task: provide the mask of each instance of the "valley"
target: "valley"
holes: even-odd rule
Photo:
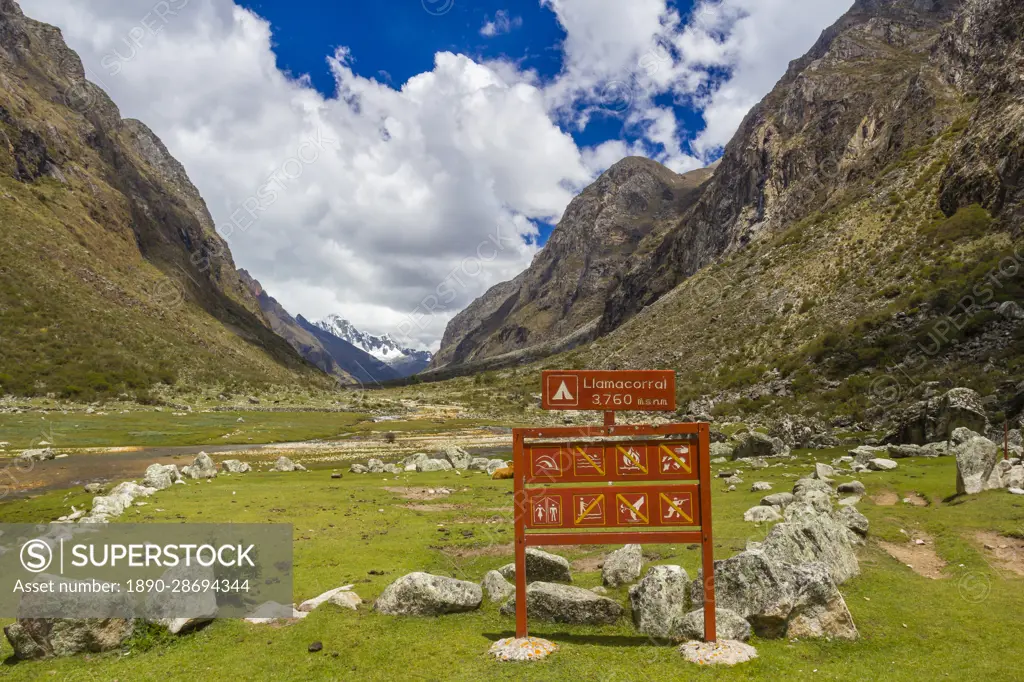
[[[203,196],[168,147],[191,151],[222,112],[203,112],[203,134],[163,143],[145,123],[123,115],[57,28],[31,18],[15,0],[0,0],[0,526],[0,574],[33,570],[25,547],[140,523],[153,537],[190,527],[281,528],[291,557],[254,572],[265,587],[291,581],[292,600],[246,603],[246,618],[217,618],[221,602],[188,613],[122,614],[115,596],[99,617],[0,615],[3,679],[478,679],[657,680],[678,678],[916,680],[969,674],[1008,681],[1021,675],[1002,652],[1019,630],[1024,561],[1024,11],[1015,0],[856,0],[745,114],[727,144],[698,154],[703,168],[680,164],[659,121],[650,124],[663,149],[636,142],[593,146],[579,154],[580,174],[551,183],[566,200],[551,212],[552,195],[506,173],[525,158],[510,154],[493,168],[456,155],[506,141],[508,122],[469,127],[467,113],[439,115],[428,98],[453,84],[415,75],[400,89],[386,70],[348,90],[341,85],[360,66],[342,46],[328,62],[336,82],[334,99],[308,90],[313,79],[261,61],[285,82],[303,116],[379,116],[337,145],[334,178],[305,179],[295,194],[293,240],[271,254],[271,231],[226,238],[215,218],[225,197]],[[515,635],[515,515],[529,477],[512,460],[514,447],[547,447],[560,457],[610,457],[633,425],[708,424],[681,452],[710,467],[710,491],[693,475],[686,495],[709,493],[719,642],[702,643],[706,582],[697,544],[565,544],[527,550],[529,633],[527,662],[500,660],[500,642]],[[441,228],[483,214],[517,226],[519,259],[497,264],[455,297],[444,332],[403,309],[439,300],[430,255],[470,260]],[[568,117],[536,72],[438,51],[435,68],[469,68],[452,82],[479,88],[450,100],[527,120],[530,105]],[[416,217],[407,242],[380,231],[362,245],[389,254],[382,268],[340,242],[369,206],[395,224]],[[545,370],[668,370],[670,380],[584,379],[597,404],[581,405],[579,385],[541,386]],[[473,176],[509,201],[461,188],[454,210],[408,181],[420,170],[442,185]],[[416,168],[411,152],[383,162],[390,175],[368,171],[389,146],[411,141],[449,161]],[[698,668],[684,658],[687,646],[706,646],[717,656],[734,646],[750,657],[737,665]],[[429,136],[389,109],[401,95],[432,123]],[[575,524],[606,516],[592,492],[551,488],[583,498]],[[558,426],[596,441],[524,437],[514,429]],[[707,82],[674,104],[698,102],[731,76],[710,66]],[[516,22],[498,13],[471,40],[512,34]],[[633,91],[620,127],[636,131],[646,96]],[[271,32],[272,25],[229,2],[233,22]],[[560,498],[539,510],[550,525],[569,523]],[[574,144],[568,119],[542,145]],[[622,405],[611,390],[665,391]],[[373,178],[352,201],[341,191],[364,173]],[[286,272],[293,256],[306,264],[308,281]],[[649,524],[638,503],[623,500],[634,523]],[[190,165],[209,187],[214,151],[209,165]],[[486,98],[506,89],[510,98],[490,110]],[[376,140],[372,154],[351,145],[355,138]],[[458,129],[456,145],[441,142],[448,123]],[[357,276],[379,277],[372,298]],[[533,133],[516,133],[512,147],[528,147]],[[643,484],[657,482],[635,454]]]

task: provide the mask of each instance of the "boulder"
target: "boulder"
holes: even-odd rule
[[[392,463],[388,463],[383,465],[383,472],[388,474],[395,475],[402,473],[398,466]]]
[[[689,578],[685,570],[679,566],[659,565],[650,568],[640,582],[630,588],[629,596],[634,624],[639,632],[656,637],[672,637],[672,623],[690,610],[690,589]]]
[[[384,472],[384,463],[381,459],[372,458],[367,461],[367,467],[368,473],[375,474],[379,474]]]
[[[183,477],[198,480],[217,478],[217,470],[216,465],[210,456],[202,451],[194,460],[192,465],[183,467],[181,473]]]
[[[779,562],[793,564],[820,563],[826,566],[833,581],[839,586],[859,573],[859,564],[845,527],[826,515],[822,514],[774,525],[762,543],[761,551],[769,558]]]
[[[997,461],[988,480],[987,480],[984,488],[988,490],[995,489],[1007,488],[1009,475],[1013,467],[1009,460],[1004,459],[1000,459],[997,452]]]
[[[349,591],[339,591],[329,598],[327,603],[340,607],[356,611],[363,601],[355,592]]]
[[[855,463],[865,465],[869,460],[884,454],[888,455],[888,448],[883,446],[875,446],[861,445],[849,451],[849,455],[853,457]]]
[[[358,463],[353,463],[350,467],[350,473],[359,474],[363,474],[368,473],[368,469],[365,465]]]
[[[772,490],[772,484],[768,482],[756,482],[752,485],[751,490],[753,492],[764,492]]]
[[[507,468],[506,460],[496,459],[490,459],[485,470],[488,476],[493,476],[494,473],[499,469]]]
[[[527,588],[527,613],[530,618],[559,623],[585,625],[613,625],[622,617],[624,610],[620,604],[606,597],[600,596],[587,589],[548,582],[531,582]],[[503,615],[515,615],[515,600],[513,596],[501,609]]]
[[[515,586],[506,580],[499,571],[491,570],[486,573],[481,584],[483,590],[491,602],[504,602],[515,593]]]
[[[563,557],[530,547],[525,550],[525,561],[528,581],[557,582],[564,582],[571,583],[572,579],[569,561]],[[510,563],[497,570],[510,582],[515,580],[515,563]]]
[[[635,582],[640,576],[643,565],[642,547],[638,544],[630,544],[609,554],[605,560],[602,570],[602,579],[604,586],[615,587]]]
[[[1006,478],[1006,486],[1010,488],[1024,488],[1024,466],[1020,465],[1011,465],[1011,468]]]
[[[306,471],[306,468],[302,465],[294,462],[286,457],[283,456],[278,458],[274,466],[269,470],[276,472],[287,472]]]
[[[827,482],[831,482],[831,477],[835,476],[835,471],[833,467],[827,464],[821,463],[815,463],[815,470],[813,474],[813,478]]]
[[[169,465],[153,464],[147,468],[143,482],[144,486],[158,490],[163,490],[169,488],[174,484],[183,479],[176,465]]]
[[[865,494],[866,489],[864,485],[861,481],[855,480],[853,481],[845,482],[839,485],[837,489],[839,493],[861,495]]]
[[[845,602],[825,566],[819,563],[799,565],[784,563],[770,557],[762,550],[747,550],[728,559],[715,562],[715,580],[716,608],[730,609],[747,620],[756,634],[766,638],[794,638],[827,637],[843,639],[856,639],[857,631]],[[691,585],[694,608],[703,604],[703,571]]]
[[[803,478],[796,481],[794,485],[793,492],[796,501],[802,501],[810,492],[818,492],[829,496],[833,494],[830,484],[822,480],[811,478]]]
[[[138,497],[147,497],[157,492],[155,488],[140,486],[132,482],[124,482],[116,486],[107,496],[98,496],[94,498],[92,508],[89,515],[81,519],[80,523],[86,524],[91,523],[105,523],[111,518],[119,517]]]
[[[171,634],[177,635],[192,632],[212,622],[218,613],[217,593],[211,591],[169,590],[164,592],[152,592],[147,596],[145,614],[148,622],[163,626]],[[193,583],[204,580],[213,583],[216,579],[213,569],[209,567],[179,565],[164,572],[161,577],[166,585],[173,585],[178,582]]]
[[[465,450],[456,446],[450,446],[445,449],[444,454],[445,459],[451,464],[454,469],[461,470],[466,470],[471,462],[472,458],[470,454]]]
[[[744,521],[757,523],[781,521],[782,517],[774,506],[761,505],[753,507],[745,512],[743,517]]]
[[[750,431],[737,436],[737,445],[731,458],[736,459],[762,458],[789,455],[790,449],[781,440],[755,431]]]
[[[1020,320],[1024,319],[1024,309],[1014,301],[1004,301],[996,310],[997,314],[1008,320]]]
[[[18,459],[25,461],[39,462],[52,460],[56,458],[55,452],[50,448],[46,448],[44,449],[32,449],[23,451],[18,457]]]
[[[980,437],[980,434],[965,427],[959,427],[953,431],[949,438],[950,444],[955,447],[967,442],[974,438]]]
[[[426,453],[417,453],[410,456],[401,462],[400,466],[404,471],[409,472],[417,471],[417,467],[420,462],[424,462],[431,459]]]
[[[993,442],[981,436],[976,435],[956,446],[955,451],[957,470],[956,489],[958,494],[976,494],[988,489],[998,460],[998,448]]]
[[[767,468],[769,464],[765,459],[757,458],[748,460],[748,463],[751,469],[758,470]]]
[[[921,446],[933,456],[941,457],[942,456],[947,456],[953,454],[946,440],[941,442],[931,443]]]
[[[437,616],[452,613],[468,612],[480,608],[483,598],[482,588],[478,584],[443,576],[437,576],[420,572],[415,572],[400,578],[387,587],[374,604],[374,609],[378,612],[387,615],[426,616]]]
[[[747,641],[751,635],[751,626],[742,616],[728,609],[716,608],[715,613],[716,635],[719,640]],[[671,629],[674,635],[688,641],[703,641],[705,620],[703,608],[688,613],[674,622]]]
[[[115,617],[132,612],[132,596],[124,592],[116,593],[69,592],[56,593],[25,593],[21,595],[19,611],[36,615],[55,614],[74,610],[99,614],[104,613],[110,616],[104,618],[68,619],[52,617],[21,618],[3,629],[17,659],[26,660],[71,656],[83,653],[99,653],[119,648],[135,631],[135,620]],[[46,582],[75,584],[81,581],[41,574],[40,579]]]
[[[782,492],[765,496],[760,500],[760,504],[765,506],[780,507],[785,507],[792,503],[795,499],[794,495],[790,493]]]
[[[884,438],[887,443],[923,445],[929,443],[947,440],[957,427],[965,427],[978,433],[987,433],[989,424],[981,398],[973,389],[958,387],[950,390],[943,395],[919,402],[908,408],[898,419],[895,431]]]
[[[452,470],[452,466],[447,460],[433,459],[428,459],[416,462],[416,470],[419,472],[435,472],[448,471]]]
[[[832,518],[839,523],[851,531],[862,537],[867,536],[869,528],[869,520],[852,505],[843,505],[832,513]]]
[[[883,458],[875,458],[867,462],[868,469],[875,471],[888,471],[896,469],[898,465],[895,461]]]
[[[327,591],[316,597],[302,602],[296,609],[301,612],[311,612],[323,604],[328,603],[339,594],[350,592],[352,585],[347,585]],[[341,605],[349,608],[347,602],[350,600],[341,600]],[[359,603],[362,603],[360,598]]]
[[[253,469],[249,463],[236,460],[226,460],[221,463],[222,470],[227,473],[238,474],[250,473]]]
[[[725,442],[716,442],[710,444],[710,450],[709,448],[710,457],[715,458],[723,457],[731,460],[735,447]]]
[[[104,491],[104,485],[100,483],[89,483],[84,486],[84,491],[88,494],[97,495]]]
[[[468,471],[486,472],[489,462],[488,458],[473,457],[467,467]]]
[[[914,457],[934,457],[939,455],[928,447],[922,445],[906,444],[891,444],[886,447],[887,453],[890,458],[895,459]]]

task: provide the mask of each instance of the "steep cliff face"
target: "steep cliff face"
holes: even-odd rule
[[[679,175],[646,158],[627,158],[614,165],[572,202],[548,242],[528,269],[514,280],[497,285],[450,322],[432,366],[461,365],[555,341],[575,334],[584,341],[601,313],[610,286],[631,261],[649,252],[697,197],[701,186],[713,173],[707,169]]]
[[[980,392],[992,416],[1019,418],[1024,394],[1024,213],[1021,164],[1024,139],[1024,6],[1017,0],[965,0],[961,2],[862,2],[824,36],[810,56],[796,62],[779,87],[749,116],[698,203],[645,265],[654,276],[637,267],[610,300],[602,321],[611,331],[586,347],[548,361],[547,366],[676,369],[681,401],[724,416],[756,412],[841,414],[883,426],[898,404],[924,399],[937,390],[965,385]]]
[[[242,283],[226,244],[217,234],[202,197],[160,140],[140,121],[122,120],[116,106],[102,90],[86,80],[81,60],[65,44],[58,29],[26,18],[13,0],[0,0],[0,237],[5,258],[0,268],[0,323],[7,331],[0,337],[5,365],[0,372],[0,382],[7,391],[79,395],[137,389],[177,378],[201,380],[295,381],[312,370],[268,327],[256,300]]]
[[[807,55],[793,62],[780,83],[747,116],[726,149],[715,177],[675,231],[646,259],[637,263],[608,300],[597,332],[608,333],[706,265],[802,219],[823,207],[836,206],[851,198],[848,192],[859,179],[872,176],[909,150],[944,131],[957,117],[961,94],[931,58],[944,26],[960,3],[952,0],[862,0],[825,32]]]
[[[976,112],[969,122],[965,137],[955,151],[942,178],[941,205],[945,214],[951,214],[961,207],[977,203],[989,209],[1006,225],[1020,232],[1024,219],[1024,6],[1013,0],[969,0],[953,22],[944,32],[935,52],[935,60],[948,82],[967,96],[978,100]]]

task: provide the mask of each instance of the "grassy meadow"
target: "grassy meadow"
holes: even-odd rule
[[[346,475],[332,481],[330,468],[291,474],[254,473],[161,491],[145,507],[131,509],[119,521],[155,523],[230,522],[295,524],[296,603],[350,582],[366,602],[356,613],[325,605],[304,620],[285,626],[257,626],[238,621],[218,621],[198,633],[176,638],[141,632],[120,651],[67,659],[10,663],[0,668],[3,679],[120,680],[212,679],[291,680],[631,680],[704,679],[739,680],[769,679],[910,680],[958,678],[966,674],[991,680],[1021,679],[1007,649],[1017,637],[1024,604],[1023,550],[1024,500],[1001,491],[956,499],[954,458],[901,460],[895,472],[861,474],[869,493],[857,507],[872,521],[870,539],[859,551],[862,573],[841,588],[861,635],[858,642],[752,640],[760,658],[732,669],[699,669],[683,662],[673,647],[637,634],[627,616],[615,627],[582,627],[533,622],[530,633],[557,641],[561,649],[543,663],[526,664],[497,663],[485,655],[492,641],[513,634],[513,620],[498,614],[499,605],[486,602],[478,612],[436,618],[394,618],[373,613],[372,602],[390,582],[411,571],[426,571],[479,582],[486,571],[512,561],[511,481],[491,481],[481,474]],[[754,481],[771,481],[775,492],[790,490],[797,477],[810,473],[814,459],[829,461],[845,451],[800,452],[798,460],[757,472],[733,463],[715,466],[715,470],[739,468],[744,482],[732,493],[716,480],[713,503],[716,556],[727,557],[766,535],[768,527],[745,523],[741,515],[764,495],[748,490]],[[50,520],[87,500],[85,493],[64,491],[0,505],[0,523]],[[586,588],[600,584],[599,559],[614,546],[554,548],[573,562],[575,583]],[[681,564],[694,578],[700,552],[686,546],[644,547],[647,564]],[[408,499],[441,485],[456,491],[436,499]],[[924,554],[894,558],[878,544],[881,539],[899,552],[917,552],[924,537]],[[610,596],[628,606],[627,589],[610,590]],[[306,649],[314,640],[323,642],[324,652],[311,655]],[[1,640],[0,661],[12,655],[8,642]],[[923,577],[907,564],[933,571],[936,577]]]

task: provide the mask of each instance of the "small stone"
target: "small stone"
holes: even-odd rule
[[[322,642],[317,641],[309,645],[308,649],[309,653],[316,653],[320,652],[324,649]]]
[[[687,661],[700,665],[724,665],[731,666],[751,660],[757,657],[757,653],[754,647],[739,641],[729,640],[721,640],[715,643],[697,642],[687,642],[678,649]]]
[[[772,490],[772,483],[760,481],[753,484],[751,490],[753,492],[763,492],[767,491]]]
[[[489,654],[500,661],[528,661],[541,660],[557,650],[557,645],[550,641],[534,637],[524,638],[507,638],[496,641],[489,649]]]

